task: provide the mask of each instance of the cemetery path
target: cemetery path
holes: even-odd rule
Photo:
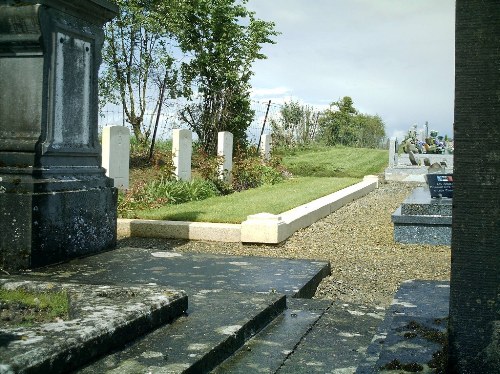
[[[380,183],[378,189],[346,206],[308,227],[297,232],[284,243],[280,245],[244,245],[240,243],[223,243],[160,239],[124,238],[119,241],[119,246],[129,246],[167,250],[235,255],[259,256],[330,261],[333,275],[324,279],[316,293],[316,298],[321,298],[368,305],[388,306],[401,281],[412,279],[439,280],[449,280],[450,264],[450,246],[415,245],[395,243],[393,239],[393,225],[391,221],[391,215],[416,186],[396,182]]]

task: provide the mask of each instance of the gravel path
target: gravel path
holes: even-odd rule
[[[298,231],[284,243],[280,245],[245,245],[238,243],[219,243],[156,239],[127,238],[119,240],[119,246],[137,246],[184,251],[215,253],[220,254],[312,259],[330,261],[332,269],[332,275],[321,282],[315,297],[371,305],[388,306],[401,281],[411,279],[448,280],[450,269],[450,246],[411,245],[394,243],[391,215],[411,192],[415,185],[390,182],[380,184],[378,189],[364,197],[353,202],[307,228]]]

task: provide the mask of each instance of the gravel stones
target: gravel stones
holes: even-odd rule
[[[419,244],[402,244],[394,242],[391,215],[410,194],[416,185],[390,181],[380,183],[379,188],[367,195],[343,207],[321,220],[295,233],[284,243],[277,245],[252,245],[237,243],[223,243],[160,239],[122,238],[119,242],[119,246],[131,246],[169,250],[200,252],[233,255],[260,256],[331,261],[332,275],[324,279],[318,288],[315,297],[358,304],[388,306],[401,281],[412,279],[441,280],[449,280],[450,266],[450,247]]]

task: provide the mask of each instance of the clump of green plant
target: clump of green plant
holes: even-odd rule
[[[178,204],[191,201],[203,200],[207,198],[219,195],[220,193],[217,188],[212,182],[201,179],[194,179],[191,181],[179,181],[167,178],[162,176],[161,178],[138,184],[132,189],[124,193],[120,193],[118,199],[118,215],[125,218],[135,218],[134,211],[140,209],[152,209],[169,204]]]
[[[265,184],[275,184],[283,181],[288,174],[285,168],[283,167],[279,158],[274,157],[266,161],[261,158],[254,147],[244,148],[237,146],[233,156],[233,166],[229,182],[220,179],[220,168],[224,161],[221,156],[211,156],[201,149],[196,150],[193,156],[193,167],[198,175],[214,184],[222,195],[226,195],[236,191],[241,191],[261,186]]]
[[[23,289],[7,290],[0,287],[0,314],[2,318],[2,323],[15,326],[24,325],[31,325],[36,322],[51,322],[58,318],[64,319],[68,319],[69,315],[69,299],[66,291],[58,291],[36,292]]]

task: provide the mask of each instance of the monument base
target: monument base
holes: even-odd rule
[[[428,188],[418,187],[412,193],[395,212],[392,216],[392,221],[394,224],[394,238],[395,242],[412,244],[451,245],[452,203],[452,199],[444,198],[432,199]]]
[[[19,179],[12,174],[1,173],[0,178],[0,247],[0,267],[5,270],[17,270],[38,267],[64,261],[109,249],[116,245],[117,191],[113,186],[112,180],[104,176],[92,175],[57,177],[39,179],[24,175]]]

